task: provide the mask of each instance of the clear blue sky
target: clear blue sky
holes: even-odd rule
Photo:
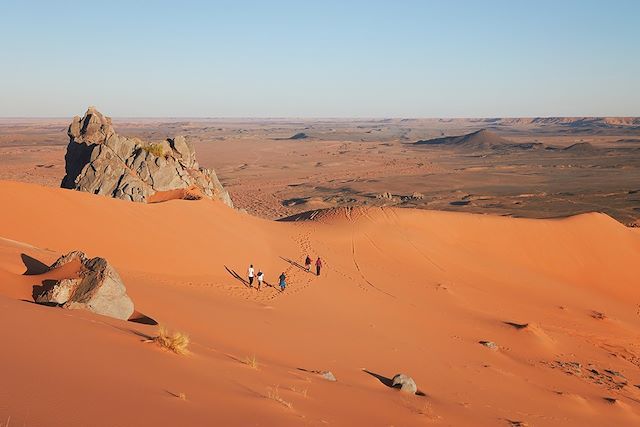
[[[112,116],[231,117],[454,117],[588,115],[640,115],[640,1],[490,1],[348,1],[188,1],[52,1],[0,0],[0,116],[69,116],[82,113],[90,103]]]

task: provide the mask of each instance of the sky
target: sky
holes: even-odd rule
[[[640,1],[523,1],[333,0],[263,1],[56,1],[0,0],[0,117],[66,117],[83,113],[90,104],[113,117],[520,117],[545,116],[640,116]]]

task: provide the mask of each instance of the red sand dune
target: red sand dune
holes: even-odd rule
[[[340,209],[318,213],[309,221],[273,222],[252,217],[208,200],[137,204],[72,191],[4,181],[0,183],[2,214],[0,225],[0,379],[0,423],[11,416],[11,425],[41,426],[271,425],[408,426],[429,424],[475,426],[511,425],[566,426],[638,425],[640,421],[640,305],[640,234],[597,212],[565,219],[534,220],[444,212],[375,208]],[[138,311],[191,336],[191,355],[177,356],[144,341],[157,327],[29,303],[34,285],[69,271],[30,275],[72,249],[107,258],[121,274]],[[228,271],[244,276],[249,262],[265,272],[267,282],[274,285],[280,272],[287,271],[289,286],[284,294],[269,286],[259,292],[247,288]],[[388,378],[401,371],[412,376],[426,396],[404,395],[362,369]],[[318,278],[287,261],[301,263],[307,254],[324,258],[323,274]],[[300,369],[333,371],[339,381],[332,383]],[[254,353],[259,363],[257,371],[241,362]],[[268,398],[275,386],[287,406]],[[479,344],[479,340],[496,342],[495,351]]]

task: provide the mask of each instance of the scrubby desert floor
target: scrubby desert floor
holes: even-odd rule
[[[604,212],[628,225],[640,217],[640,126],[621,120],[548,119],[542,123],[524,119],[389,119],[385,120],[197,119],[115,119],[114,124],[120,134],[158,141],[177,135],[186,135],[195,145],[199,161],[203,166],[214,168],[236,204],[250,213],[264,218],[275,219],[314,209],[354,205],[395,206],[482,213],[535,218],[555,217],[595,211]],[[67,142],[66,129],[69,119],[0,119],[0,179],[10,179],[57,187],[64,172],[64,154]],[[443,135],[459,135],[486,128],[515,143],[539,143],[559,150],[478,151],[468,147],[425,147],[413,143]],[[587,145],[587,149],[561,150],[574,144]],[[305,134],[305,139],[289,139],[296,134]],[[421,199],[409,198],[414,193],[423,194]],[[378,198],[388,192],[393,198]]]
[[[65,130],[69,120],[3,120],[0,124],[0,343],[0,426],[141,426],[176,425],[275,426],[326,425],[416,426],[423,425],[476,426],[632,426],[640,424],[640,229],[624,226],[639,219],[638,136],[636,128],[592,128],[587,132],[556,125],[540,128],[530,124],[495,130],[510,140],[564,147],[587,141],[586,149],[476,153],[472,150],[419,147],[411,142],[477,130],[487,123],[462,122],[293,121],[115,120],[119,133],[151,139],[183,134],[193,138],[201,165],[213,167],[243,213],[213,201],[174,201],[145,205],[56,188],[64,172]],[[33,287],[56,276],[43,267],[71,249],[106,258],[118,269],[140,316],[191,336],[190,355],[179,356],[146,341],[157,333],[158,326],[33,304]],[[401,372],[413,376],[424,396],[408,395],[387,386],[389,377]],[[264,271],[269,286],[259,292],[239,280],[250,263]],[[325,265],[320,278],[298,267],[306,255],[323,257]],[[274,286],[282,270],[289,276],[289,288],[282,294]],[[312,373],[329,369],[339,380],[332,383]],[[331,208],[312,214],[299,214],[317,208]],[[302,132],[307,138],[287,139]],[[286,221],[273,220],[298,214]]]

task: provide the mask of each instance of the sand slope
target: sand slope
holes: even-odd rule
[[[530,220],[455,213],[378,208],[339,209],[321,212],[308,221],[275,222],[254,218],[210,201],[172,201],[149,205],[129,203],[78,192],[0,181],[1,220],[0,225],[0,377],[0,422],[11,415],[11,425],[83,426],[176,425],[474,425],[637,425],[640,421],[640,363],[639,324],[640,234],[599,213],[555,220]],[[142,341],[158,328],[29,303],[33,287],[54,273],[37,275],[39,266],[74,248],[108,259],[120,271],[138,311],[192,336],[191,355],[179,357]],[[270,286],[259,293],[246,287],[229,272],[244,274],[249,262],[264,270],[270,284],[285,270],[291,284],[283,295]],[[413,376],[426,397],[402,395],[362,369],[386,378],[403,371]],[[323,275],[317,278],[287,261],[301,262],[307,253],[325,259]],[[331,370],[339,379],[334,384],[297,368]],[[266,397],[275,386],[291,409]],[[255,354],[260,366],[256,371],[242,363],[244,357]],[[478,343],[485,340],[497,343],[495,351]]]

